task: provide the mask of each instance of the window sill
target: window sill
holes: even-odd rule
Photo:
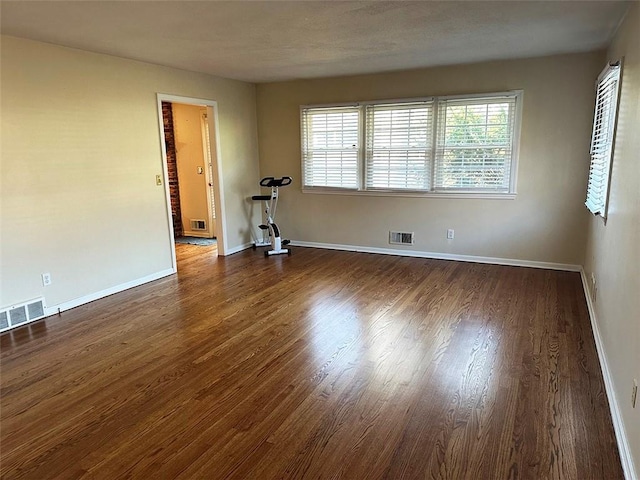
[[[407,192],[395,191],[359,190],[340,189],[318,188],[303,188],[302,192],[306,194],[338,195],[357,196],[403,197],[420,198],[461,199],[480,199],[503,200],[515,200],[517,195],[516,193],[466,192],[421,192],[411,191]]]

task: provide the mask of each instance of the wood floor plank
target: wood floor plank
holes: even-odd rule
[[[177,245],[178,274],[88,304],[0,336],[0,477],[4,479],[283,479],[619,479],[623,477],[579,273],[300,248],[290,257],[264,258],[260,252],[246,251],[227,257],[215,257],[215,247]]]

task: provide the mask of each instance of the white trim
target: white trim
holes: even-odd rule
[[[405,197],[438,197],[452,195],[448,198],[470,198],[515,199],[517,192],[517,184],[524,89],[488,93],[419,97],[400,99],[364,101],[346,103],[299,105],[302,187],[302,193],[325,193],[347,195],[394,196]],[[466,102],[470,104],[481,103],[497,99],[513,99],[513,129],[511,133],[511,153],[508,190],[503,193],[504,188],[488,189],[474,189],[466,190],[458,188],[447,191],[435,188],[436,182],[438,134],[438,106],[440,102]],[[367,137],[370,133],[367,123],[367,107],[378,105],[401,105],[410,103],[418,103],[431,104],[432,114],[432,142],[430,158],[431,166],[429,189],[408,191],[401,189],[376,189],[367,187]],[[324,110],[350,109],[358,112],[358,134],[359,147],[357,153],[357,169],[356,176],[358,184],[355,188],[342,188],[322,186],[306,186],[306,154],[308,150],[305,140],[306,136],[306,113],[311,110]]]
[[[214,165],[214,195],[216,203],[216,226],[217,248],[218,255],[226,255],[227,236],[226,219],[223,182],[222,163],[220,149],[219,119],[217,102],[212,100],[157,93],[158,119],[160,130],[160,139],[162,155],[167,213],[169,222],[169,233],[173,268],[177,268],[177,262],[175,250],[175,244],[168,178],[168,172],[162,110],[162,101],[210,107],[213,114],[208,118],[210,131],[211,145],[211,158]]]
[[[339,103],[319,104],[299,105],[300,113],[302,113],[302,110],[307,109],[324,108],[328,109],[335,108],[342,108],[357,107],[361,104],[357,102],[348,102],[346,103]]]
[[[592,130],[592,135],[590,145],[590,165],[586,195],[585,205],[592,214],[601,216],[605,224],[607,216],[609,201],[609,196],[615,151],[617,127],[622,91],[621,85],[623,69],[624,56],[616,62],[608,63],[598,77],[595,85],[596,95],[594,110],[594,116]],[[597,126],[605,124],[598,117],[599,106],[607,102],[602,101],[601,92],[600,88],[607,77],[614,69],[617,74],[616,83],[616,92],[612,99],[611,107],[613,116],[612,121],[607,121],[606,128],[611,129],[611,144],[608,157],[603,163],[606,168],[606,173],[603,177],[604,184],[600,186],[605,187],[601,199],[602,203],[594,203],[600,196],[594,196],[591,182],[592,176],[591,172],[594,166],[601,162],[593,161],[598,155],[593,152],[597,145],[602,147],[602,139],[597,140],[597,134],[602,132]]]
[[[144,277],[121,284],[96,292],[59,304],[45,307],[45,315],[50,316],[85,304],[144,284],[176,273],[178,271],[174,268],[169,268]]]
[[[302,189],[302,193],[309,194],[339,195],[354,196],[371,196],[394,197],[430,198],[451,199],[481,199],[504,200],[515,200],[518,194],[514,193],[488,193],[474,192],[470,193],[450,192],[427,192],[405,191],[363,190],[342,189],[325,187],[306,187]]]
[[[516,90],[515,115],[513,136],[512,139],[512,160],[510,168],[510,193],[516,194],[517,192],[518,167],[520,162],[520,151],[521,129],[522,122],[523,102],[524,90]]]
[[[168,171],[168,165],[166,144],[164,128],[164,117],[162,107],[162,102],[164,100],[159,93],[156,98],[158,111],[158,119],[160,134],[160,138],[162,162],[163,179],[165,192],[165,201],[167,210],[169,231],[171,262],[172,269],[177,269],[177,261],[175,245],[175,235],[173,225],[173,218],[170,194]]]
[[[292,240],[290,245],[295,246],[359,252],[411,257],[437,259],[479,263],[537,268],[555,270],[580,272],[582,268],[580,265],[566,264],[494,257],[490,257],[443,253],[411,250],[361,246],[340,244],[298,241]]]
[[[509,90],[499,92],[482,93],[453,95],[429,96],[418,97],[398,98],[375,100],[340,103],[312,104],[300,105],[300,109],[321,108],[356,107],[366,105],[380,105],[402,103],[418,103],[422,102],[427,103],[435,100],[433,99],[450,100],[476,99],[480,100],[498,98],[509,98],[516,94],[520,94],[524,91],[521,89]]]
[[[207,209],[208,213],[207,222],[207,233],[209,239],[215,237],[215,212],[213,206],[215,196],[213,192],[214,188],[213,175],[213,164],[214,160],[212,156],[211,145],[211,131],[209,125],[209,116],[213,113],[209,111],[209,107],[205,107],[205,112],[201,117],[201,130],[203,157],[204,163],[207,167],[204,169],[205,181],[205,191],[207,199]]]
[[[591,292],[584,269],[580,268],[580,272],[594,338],[599,361],[603,377],[615,434],[624,475],[627,480],[634,480],[639,478],[635,469],[627,434],[626,433],[617,397],[614,389],[613,378],[610,371],[604,346],[598,324],[598,320],[595,309],[593,304]]]
[[[442,100],[456,100],[473,99],[477,99],[480,101],[488,99],[501,98],[509,98],[515,95],[521,95],[524,89],[514,89],[512,90],[507,90],[499,92],[479,93],[466,94],[456,95],[443,95],[438,97]]]
[[[214,106],[210,106],[213,114],[208,117],[209,125],[209,131],[212,151],[211,151],[213,166],[213,180],[214,186],[213,190],[216,208],[215,231],[218,244],[217,251],[219,255],[227,255],[227,235],[226,206],[224,193],[224,187],[221,148],[218,107],[216,101]]]
[[[242,251],[250,248],[253,246],[253,242],[249,242],[232,248],[227,249],[227,250],[224,255],[225,256],[231,255]]]

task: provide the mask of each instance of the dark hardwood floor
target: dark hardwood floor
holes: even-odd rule
[[[618,479],[623,477],[579,274],[545,270],[298,248],[293,255],[265,259],[260,252],[246,251],[226,258],[211,256],[212,248],[178,244],[179,274],[92,303],[1,336],[1,473],[3,479],[357,479]]]

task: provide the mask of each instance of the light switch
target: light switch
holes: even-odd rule
[[[156,175],[156,184],[157,186],[161,186],[162,184],[162,179],[161,175]]]
[[[197,168],[197,173],[199,174],[203,174],[203,167],[199,166]]]

